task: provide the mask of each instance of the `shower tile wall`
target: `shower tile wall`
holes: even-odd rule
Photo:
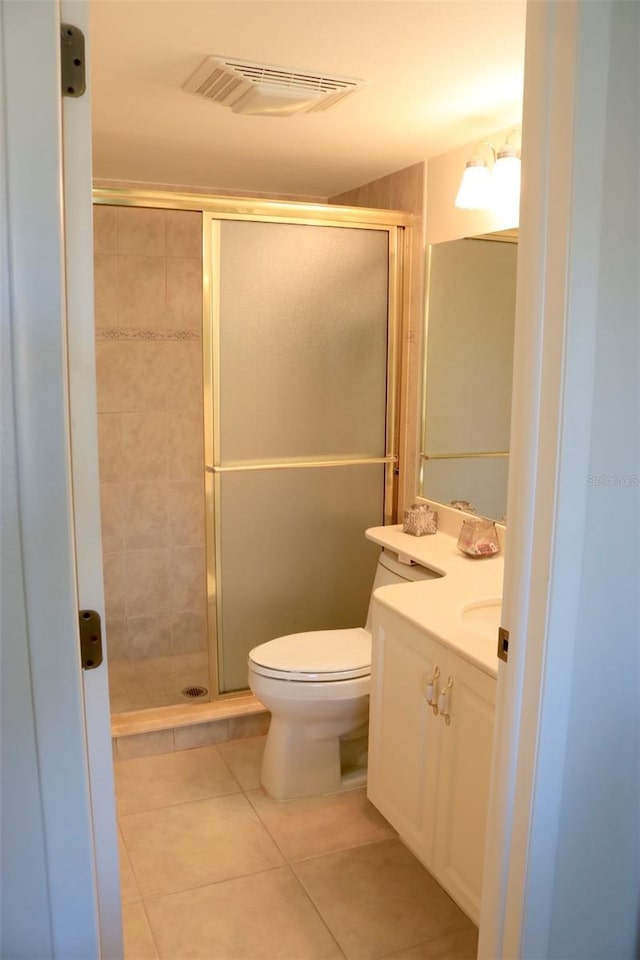
[[[202,405],[202,308],[201,215],[196,212],[98,206],[94,207],[96,348],[101,502],[108,651],[112,667],[112,712],[179,702],[181,686],[206,682],[206,575],[204,537],[204,467]]]

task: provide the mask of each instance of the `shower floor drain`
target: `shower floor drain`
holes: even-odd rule
[[[203,686],[188,686],[183,688],[181,692],[184,697],[191,699],[196,699],[204,697],[208,695],[208,689]]]

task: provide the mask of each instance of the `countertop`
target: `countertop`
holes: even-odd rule
[[[456,548],[457,537],[441,531],[431,535],[416,537],[403,533],[401,525],[370,528],[365,532],[368,539],[439,573],[440,577],[432,580],[381,587],[374,592],[374,601],[402,617],[492,676],[497,676],[497,635],[490,639],[474,631],[462,618],[462,610],[474,603],[502,598],[504,563],[502,555],[479,558],[467,557]]]

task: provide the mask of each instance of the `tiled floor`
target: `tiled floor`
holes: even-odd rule
[[[109,680],[111,707],[112,714],[163,706],[185,702],[185,698],[181,692],[184,687],[191,685],[209,687],[208,664],[208,653],[202,652],[153,658],[130,660],[114,660],[109,662]],[[210,698],[207,696],[192,702],[201,702]]]
[[[126,960],[375,960],[465,960],[476,956],[477,929],[397,838],[391,827],[367,801],[364,790],[282,803],[269,799],[259,786],[259,769],[264,737],[116,762]]]

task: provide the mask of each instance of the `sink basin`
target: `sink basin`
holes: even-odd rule
[[[466,626],[488,639],[497,641],[501,617],[502,597],[487,599],[470,604],[461,611],[461,617]]]

